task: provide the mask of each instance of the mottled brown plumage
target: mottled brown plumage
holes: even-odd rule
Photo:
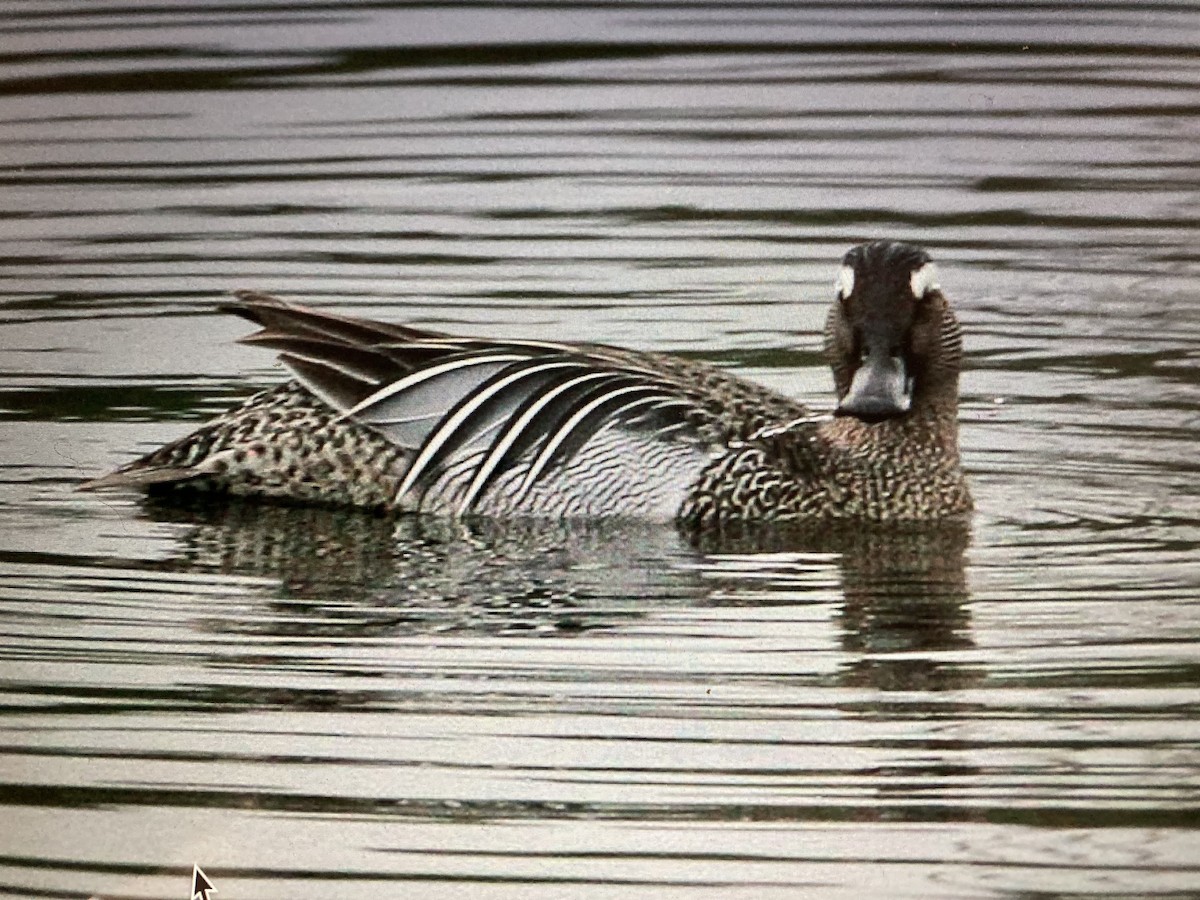
[[[258,395],[190,434],[85,486],[202,490],[406,511],[503,516],[629,516],[677,520],[690,527],[709,528],[725,523],[782,520],[926,521],[956,516],[972,508],[957,445],[957,394],[962,342],[958,325],[923,250],[902,244],[878,241],[847,253],[826,327],[826,348],[838,393],[838,414],[820,420],[795,401],[704,363],[661,354],[590,344],[472,339],[318,312],[249,292],[227,308],[263,327],[246,342],[275,349],[297,379]]]

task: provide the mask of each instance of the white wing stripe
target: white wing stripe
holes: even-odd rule
[[[342,414],[339,418],[343,420],[356,415],[365,409],[423,382],[439,375],[473,366],[491,364],[502,362],[515,362],[528,359],[528,355],[516,354],[491,354],[484,356],[474,356],[463,359],[459,359],[422,369],[395,381],[373,394]]]
[[[580,363],[558,361],[522,368],[504,377],[486,388],[477,391],[452,415],[445,419],[427,439],[424,447],[413,461],[396,493],[398,499],[409,491],[438,452],[466,420],[492,397],[513,383],[541,372],[567,367],[578,367]],[[516,357],[522,361],[526,357]]]
[[[577,386],[594,380],[611,378],[613,373],[601,371],[588,373],[574,378],[546,392],[523,414],[515,421],[511,423],[506,432],[492,447],[487,457],[480,466],[472,482],[460,502],[458,511],[460,515],[466,513],[507,452],[538,414],[558,396]]]
[[[518,489],[518,496],[523,496],[543,470],[556,450],[590,413],[600,406],[614,398],[631,393],[653,390],[654,386],[642,385],[635,385],[606,392],[582,407],[563,424],[551,440],[549,440],[536,457]],[[663,399],[660,393],[629,405],[628,408]]]

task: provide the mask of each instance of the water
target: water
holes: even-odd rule
[[[199,862],[221,897],[819,898],[1200,897],[1200,502],[1197,495],[1200,369],[1198,97],[1200,18],[1191,4],[375,4],[86,4],[44,0],[9,10],[0,26],[0,421],[0,894],[6,897],[185,898]],[[232,344],[245,325],[213,311],[221,292],[248,286],[341,310],[466,332],[589,339],[700,355],[827,410],[831,385],[816,348],[838,258],[853,242],[884,235],[928,246],[967,331],[962,441],[979,508],[969,532],[772,534],[698,547],[665,527],[397,523],[356,513],[241,505],[183,508],[71,489],[281,377],[267,354]]]

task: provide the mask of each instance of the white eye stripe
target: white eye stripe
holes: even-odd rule
[[[853,292],[855,281],[855,276],[854,269],[849,266],[843,266],[839,271],[835,282],[839,298],[844,299],[848,298]]]
[[[927,263],[912,272],[910,280],[910,288],[913,296],[918,299],[924,296],[928,291],[940,289],[936,268],[933,263]]]

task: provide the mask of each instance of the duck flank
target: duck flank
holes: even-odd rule
[[[275,350],[295,379],[250,398],[192,433],[81,487],[88,489],[131,487],[162,492],[197,491],[456,516],[625,517],[673,520],[703,530],[732,523],[821,521],[918,522],[962,516],[973,506],[959,457],[957,413],[962,333],[927,252],[906,243],[879,241],[850,249],[843,259],[826,325],[824,347],[834,380],[838,404],[832,416],[816,416],[796,401],[700,361],[597,344],[472,338],[321,312],[248,291],[223,308],[261,326],[243,342]]]

